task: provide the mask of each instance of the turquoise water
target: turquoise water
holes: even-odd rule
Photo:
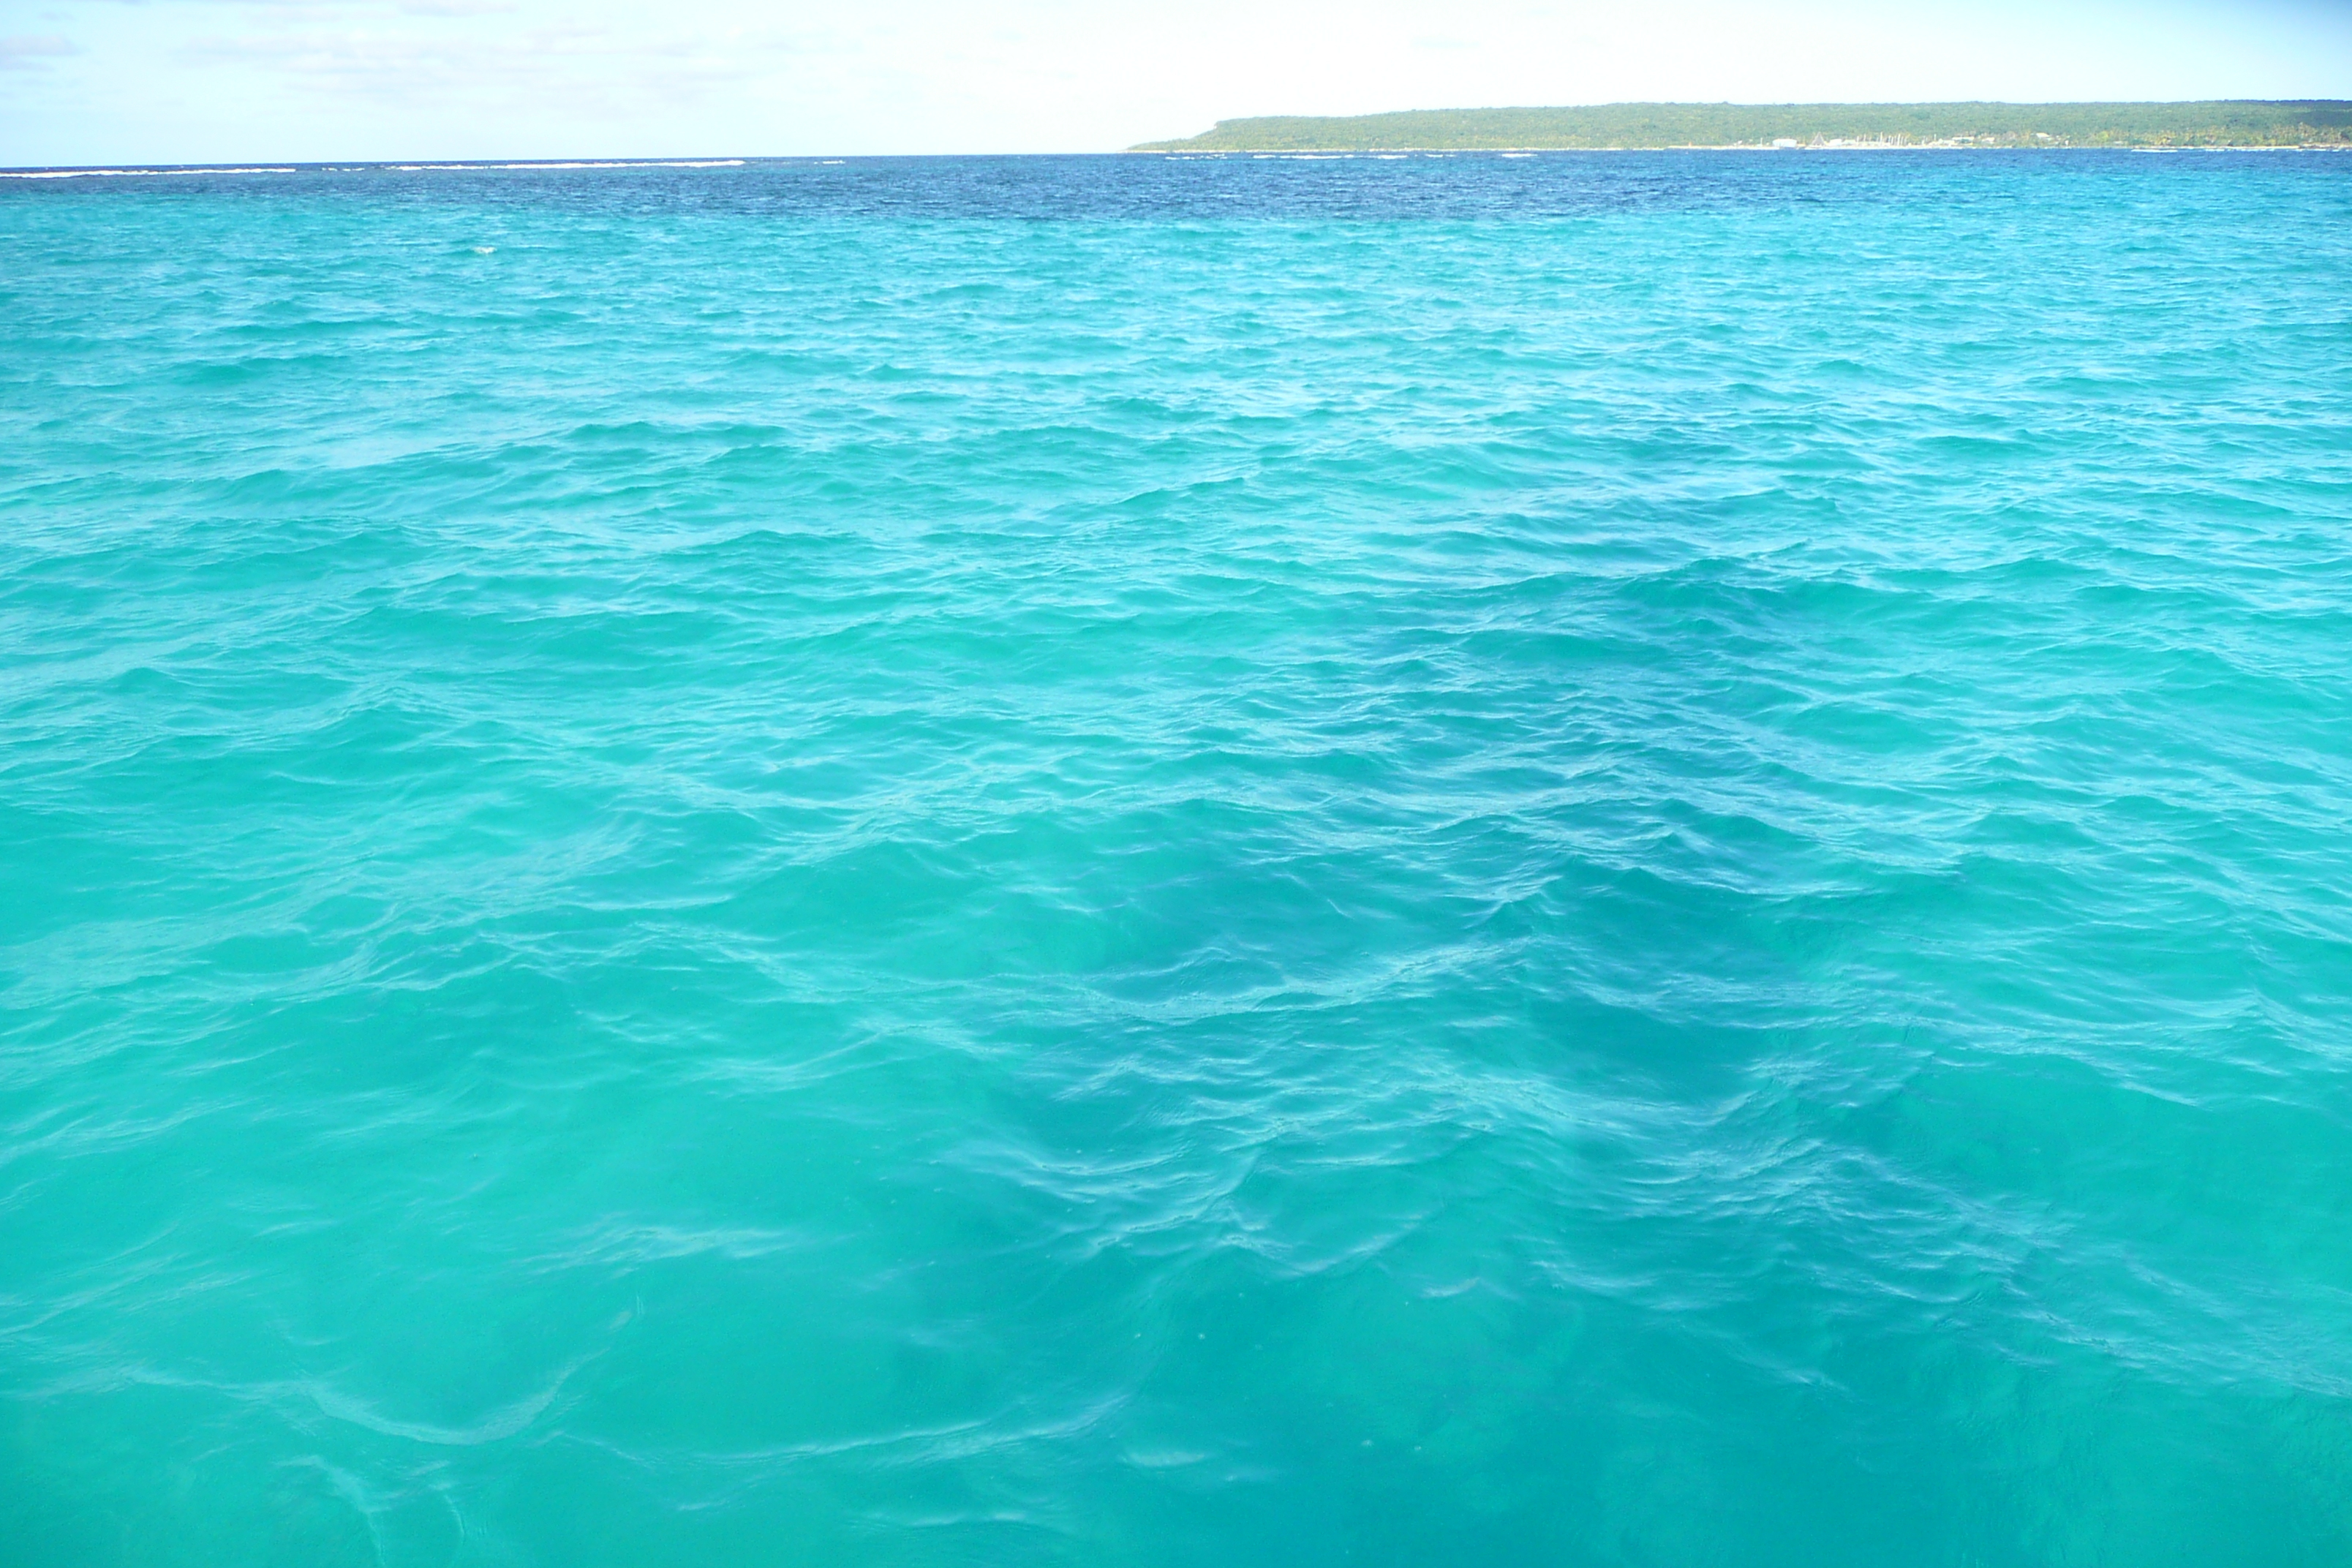
[[[2320,1564],[2352,1555],[2352,159],[1958,154],[1200,162],[1092,159],[0,181],[0,1563],[59,1564]]]

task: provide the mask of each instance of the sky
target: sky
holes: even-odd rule
[[[1855,2],[1849,0],[1199,0],[1148,5],[1111,0],[865,0],[821,5],[774,0],[0,0],[0,166],[378,160],[1111,151],[1244,115],[1659,100],[1724,102],[2352,97],[2352,0]]]

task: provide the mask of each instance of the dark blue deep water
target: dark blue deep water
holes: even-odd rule
[[[1940,153],[907,161],[0,179],[0,1564],[426,1568],[1499,1565],[2337,1565],[2352,1560],[2352,157]]]

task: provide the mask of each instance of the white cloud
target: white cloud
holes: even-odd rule
[[[507,0],[400,0],[397,8],[404,15],[419,16],[457,17],[512,14],[520,10],[519,5]]]
[[[83,52],[71,40],[58,35],[0,37],[0,69],[34,70],[46,68],[48,61]]]
[[[193,37],[182,47],[179,58],[193,69],[236,68],[266,73],[289,90],[341,97],[372,96],[415,108],[469,109],[485,114],[511,108],[562,109],[590,99],[606,104],[648,99],[663,102],[759,75],[790,41],[740,30],[726,37],[625,32],[594,21],[563,21],[520,31],[476,36],[383,26],[268,31]]]

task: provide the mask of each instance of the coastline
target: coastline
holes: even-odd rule
[[[1627,101],[1603,104],[1410,110],[1356,115],[1263,115],[1224,119],[1198,135],[1143,142],[1129,150],[1143,152],[1324,152],[1706,150],[2244,150],[2352,145],[2352,100],[2211,100],[2170,101],[1811,103]]]
[[[2070,153],[2210,154],[2231,153],[2352,153],[2352,142],[2167,145],[1973,145],[1948,142],[1895,143],[1828,142],[1787,147],[1748,142],[1741,143],[1598,146],[1594,147],[1532,146],[1285,147],[1281,146],[1196,148],[1146,143],[1126,149],[1117,155],[1174,158],[1278,157],[1312,158],[1494,155],[1509,156],[1675,153],[2013,153],[2037,155]]]

